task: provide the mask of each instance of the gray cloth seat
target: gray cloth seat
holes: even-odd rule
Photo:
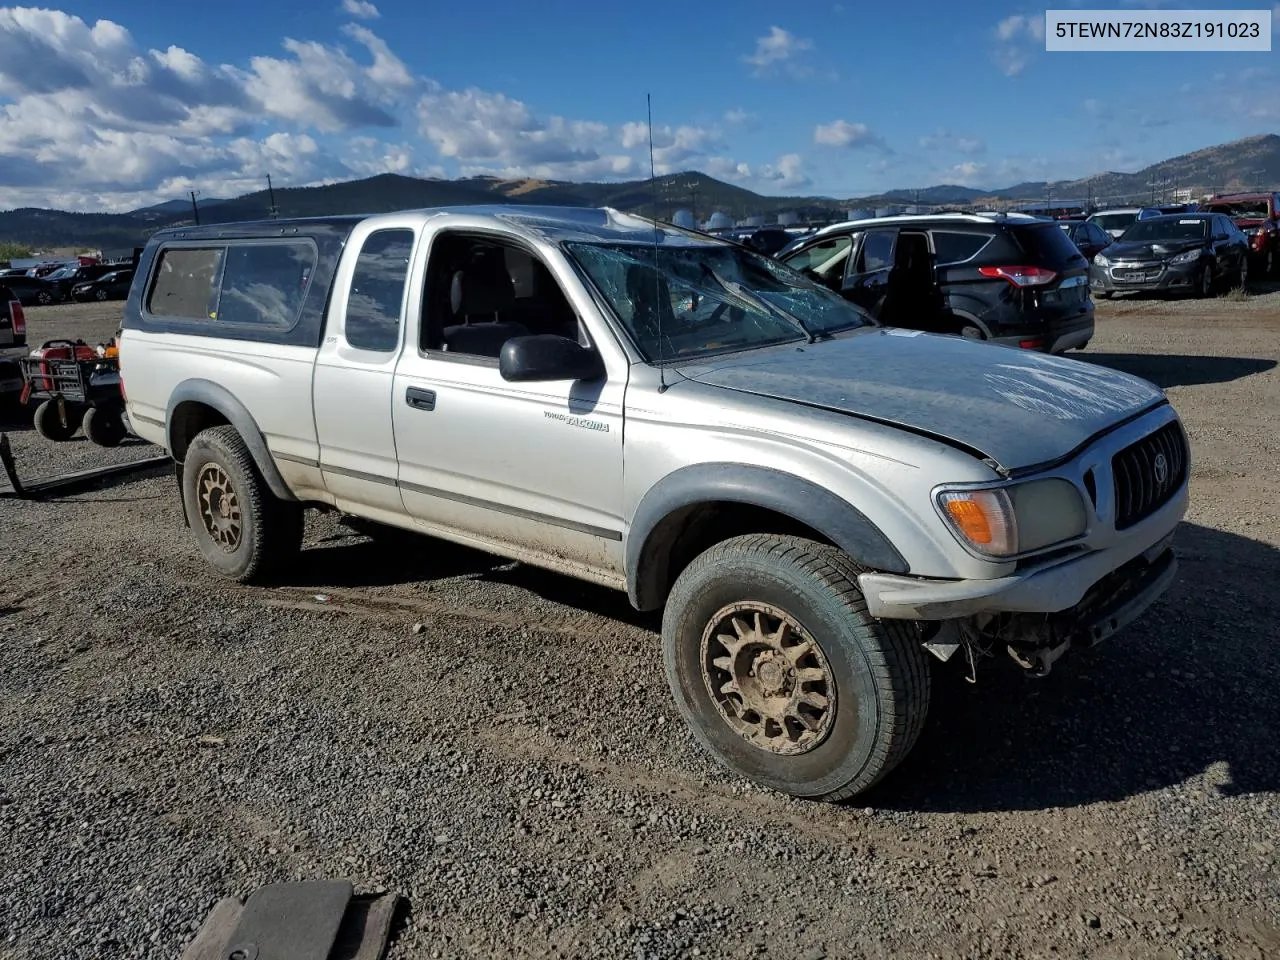
[[[498,358],[503,344],[510,338],[529,335],[529,329],[522,324],[502,319],[501,314],[514,305],[514,289],[510,275],[499,259],[483,256],[466,269],[454,272],[450,290],[450,300],[454,319],[462,321],[442,328],[442,338],[444,351]]]

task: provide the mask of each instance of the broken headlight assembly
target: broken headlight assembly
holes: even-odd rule
[[[1056,477],[984,486],[945,486],[934,489],[934,503],[941,517],[963,546],[984,559],[1010,560],[1055,547],[1061,547],[1085,535],[1088,529],[1088,517],[1082,492],[1068,480]]]

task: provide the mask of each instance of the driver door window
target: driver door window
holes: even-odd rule
[[[843,275],[855,237],[854,235],[842,235],[820,241],[799,251],[787,260],[787,265],[799,271],[810,275],[820,282],[830,286],[835,286]]]
[[[888,286],[893,261],[896,230],[872,230],[867,233],[853,262],[853,269],[844,284],[844,296],[879,320]]]

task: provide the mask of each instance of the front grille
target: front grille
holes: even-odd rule
[[[1116,509],[1115,529],[1121,530],[1131,527],[1149,516],[1170,500],[1185,481],[1188,463],[1188,450],[1186,438],[1178,421],[1173,421],[1116,454],[1112,459]]]
[[[1163,271],[1163,264],[1155,263],[1156,264],[1118,267],[1112,268],[1112,278],[1117,281],[1141,281],[1157,279]]]

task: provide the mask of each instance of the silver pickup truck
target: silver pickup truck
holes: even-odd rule
[[[708,752],[742,777],[797,796],[836,801],[869,788],[903,759],[919,736],[930,698],[930,655],[978,660],[996,650],[1041,676],[1065,650],[1100,642],[1148,608],[1175,576],[1172,536],[1186,509],[1190,450],[1179,418],[1157,386],[1098,366],[945,336],[879,327],[850,303],[781,264],[731,243],[606,209],[474,207],[166,230],[148,241],[127,302],[120,347],[130,423],[173,455],[187,522],[205,559],[224,575],[243,581],[271,579],[300,549],[305,508],[332,510],[475,547],[625,591],[637,610],[661,611],[665,671],[680,711]]]

